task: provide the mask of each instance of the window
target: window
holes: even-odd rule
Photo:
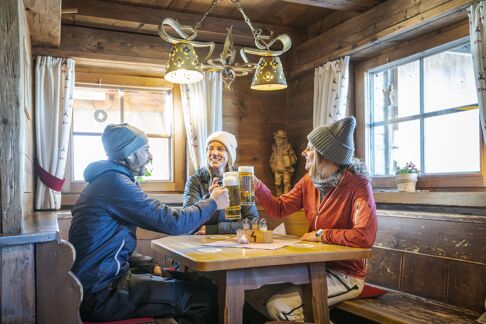
[[[368,77],[369,122],[368,126],[369,150],[369,165],[372,175],[379,176],[393,175],[397,166],[403,166],[408,162],[413,161],[424,174],[480,173],[481,149],[479,119],[476,91],[470,48],[469,44],[444,46],[428,54],[405,59],[392,65],[369,70]]]
[[[73,118],[72,130],[70,179],[72,183],[80,183],[84,181],[83,172],[87,165],[94,161],[107,159],[101,140],[101,136],[104,129],[108,124],[117,123],[128,123],[144,131],[149,140],[150,150],[153,156],[151,176],[144,177],[142,185],[146,187],[148,183],[167,183],[175,181],[175,159],[174,153],[175,141],[175,124],[172,89],[159,89],[120,87],[110,86],[103,87],[88,85],[76,85],[74,93]],[[164,187],[158,187],[152,186],[150,191],[163,191]],[[165,186],[165,190],[174,190],[174,187]],[[80,191],[75,189],[70,191]]]

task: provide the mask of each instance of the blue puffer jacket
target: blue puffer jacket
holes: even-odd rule
[[[196,229],[209,220],[217,208],[216,202],[212,199],[205,200],[189,208],[179,209],[166,206],[159,201],[148,197],[137,184],[131,172],[119,164],[109,161],[100,161],[89,164],[84,173],[85,180],[89,183],[84,189],[72,210],[73,217],[68,239],[74,246],[76,250],[76,259],[72,269],[81,281],[86,294],[93,293],[110,286],[126,273],[129,267],[128,260],[136,246],[136,226],[149,230],[174,235],[187,233]]]

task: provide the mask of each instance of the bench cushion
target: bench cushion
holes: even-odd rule
[[[382,323],[470,323],[474,321],[479,317],[478,313],[469,310],[404,293],[395,291],[388,291],[385,295],[371,299],[355,299],[342,302],[335,306],[342,310],[364,318]]]
[[[377,287],[371,285],[365,284],[363,289],[359,296],[355,298],[373,298],[381,296],[388,292],[386,291],[388,290],[381,289]]]

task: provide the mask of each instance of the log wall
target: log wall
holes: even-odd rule
[[[6,238],[11,235],[17,235],[22,233],[26,217],[30,217],[32,213],[32,164],[29,160],[32,156],[32,119],[29,113],[30,105],[31,84],[28,77],[31,64],[29,31],[22,2],[15,0],[0,1],[0,72],[2,76],[0,80],[0,208],[2,216],[0,222],[0,233]],[[18,244],[9,246],[0,246],[0,323],[35,323],[35,275],[34,244]]]

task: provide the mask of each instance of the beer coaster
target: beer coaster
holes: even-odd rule
[[[222,250],[221,248],[208,247],[205,247],[197,249],[198,252],[204,252],[211,253],[218,252]]]
[[[207,238],[211,239],[218,240],[225,240],[231,238],[228,236],[210,236]]]
[[[304,248],[310,248],[314,247],[314,245],[309,243],[296,243],[292,245],[293,247]]]

